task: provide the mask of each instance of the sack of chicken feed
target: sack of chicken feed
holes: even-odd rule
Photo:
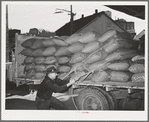
[[[66,39],[65,42],[69,44],[74,44],[72,43],[78,42],[81,36],[81,34],[77,33],[75,34],[73,34]]]
[[[60,47],[56,52],[54,55],[58,57],[59,56],[66,56],[71,54],[70,50],[69,52],[67,48],[68,47]]]
[[[37,39],[33,38],[31,38],[26,40],[20,45],[25,48],[30,48],[34,43]]]
[[[110,54],[105,58],[105,61],[110,62],[118,60],[122,59],[121,58],[120,54],[118,52],[114,52]]]
[[[44,48],[45,47],[42,41],[43,40],[37,39],[30,48],[33,49]]]
[[[24,48],[26,49],[23,49],[20,53],[25,56],[32,56],[33,50],[29,48]]]
[[[64,57],[59,57],[58,59],[58,63],[61,64],[65,64],[69,62],[70,60],[70,58],[66,56],[62,56]]]
[[[52,40],[57,46],[68,46],[68,43],[67,43],[61,39],[57,37],[53,37]]]
[[[45,49],[42,54],[44,56],[50,56],[55,54],[57,50],[56,49],[56,48],[52,46],[53,47],[49,47],[45,48]]]
[[[145,73],[135,73],[137,74],[133,74],[131,78],[132,82],[144,82],[145,80]]]
[[[46,48],[38,48],[40,49],[36,49],[32,52],[32,56],[38,57],[42,56],[40,57],[44,56],[43,53],[45,49]]]
[[[133,73],[143,73],[145,71],[145,67],[144,64],[133,63],[129,68],[128,70]]]
[[[104,82],[108,80],[109,78],[109,74],[104,71],[98,71],[94,72],[91,78],[91,81],[96,82]]]
[[[110,53],[121,47],[124,47],[124,44],[122,40],[117,38],[113,38],[111,39],[110,39],[104,44],[103,49],[108,53]]]
[[[63,65],[59,67],[58,70],[60,72],[66,73],[70,71],[71,68],[69,66]]]
[[[71,51],[69,52],[74,53],[82,51],[83,47],[84,49],[84,44],[83,44],[79,42],[74,42],[76,43],[72,44],[68,47],[68,51]]]
[[[84,43],[89,43],[89,42],[97,40],[101,35],[98,33],[94,31],[89,31],[81,35],[80,40],[79,38],[79,42]]]
[[[30,69],[30,70],[26,72],[26,78],[32,78],[35,74],[36,73],[34,69]]]
[[[57,62],[57,59],[53,56],[47,56],[49,57],[45,57],[45,61],[44,64],[53,64]]]
[[[119,62],[112,63],[109,65],[108,66],[109,69],[119,71],[124,71],[128,70],[129,66],[130,66],[128,62],[119,61]]]
[[[43,79],[45,77],[46,73],[42,72],[36,72],[34,76],[36,79]]]
[[[52,38],[48,39],[43,39],[42,42],[44,46],[44,47],[48,47],[55,46],[55,42],[52,41]]]
[[[104,33],[103,33],[101,37],[99,37],[98,41],[100,42],[104,42],[110,39],[115,38],[128,39],[130,39],[131,41],[132,38],[130,34],[125,32],[119,32],[113,29],[111,29],[109,30]]]
[[[129,72],[119,71],[112,71],[110,75],[110,80],[116,82],[125,82],[129,81],[130,77],[130,73]]]
[[[91,53],[100,48],[104,45],[103,44],[97,41],[94,41],[90,42],[87,44],[85,46],[82,50],[82,52],[87,53]]]
[[[105,59],[105,57],[109,54],[103,50],[100,50],[98,51],[92,55],[91,55],[86,59],[85,63],[93,63],[103,59]]]
[[[115,53],[119,53],[120,57],[121,60],[130,59],[135,56],[137,55],[137,51],[132,49],[122,48],[120,48],[116,50]]]
[[[69,62],[72,63],[77,63],[82,61],[89,55],[87,54],[82,52],[78,52],[74,54]]]
[[[27,57],[24,59],[24,63],[27,64],[34,63],[34,57]]]
[[[107,31],[102,34],[98,39],[99,42],[104,42],[108,40],[109,39],[113,38],[116,34],[117,33],[116,30],[112,29],[111,29]]]
[[[25,67],[24,71],[30,71],[28,70],[34,69],[35,65],[36,64],[32,63],[30,64],[26,64]]]
[[[89,70],[90,71],[96,71],[101,70],[105,70],[109,67],[107,66],[111,63],[107,63],[105,60],[101,60],[99,61],[98,61],[94,63],[88,65],[87,67]]]
[[[35,69],[36,72],[42,72],[46,71],[46,69],[45,65],[35,65],[34,69]]]
[[[45,57],[35,57],[35,64],[44,64],[45,61]]]

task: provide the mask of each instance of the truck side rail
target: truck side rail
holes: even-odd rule
[[[111,88],[118,88],[133,89],[140,89],[144,90],[144,82],[134,82],[130,81],[126,82],[115,82],[111,81],[103,82],[96,82],[96,83],[89,80],[85,80],[87,81],[80,82],[76,82],[73,87],[82,86],[94,86],[98,87]]]

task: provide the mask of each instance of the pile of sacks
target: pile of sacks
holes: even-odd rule
[[[145,60],[143,59],[137,59],[139,60],[134,60],[130,67],[129,66],[129,71],[133,73],[132,77],[131,78],[132,82],[144,82],[145,80],[145,72],[144,74],[145,70]]]
[[[70,36],[53,37],[49,39],[40,39],[40,40],[32,38],[33,39],[29,39],[22,43],[22,46],[26,48],[20,54],[27,56],[24,62],[26,63],[25,69],[27,78],[42,78],[45,76],[45,72],[47,68],[53,65],[57,66],[60,73],[59,78],[63,79],[66,75],[70,71],[74,70],[75,72],[71,73],[70,77],[77,78],[86,73],[86,70],[93,72],[86,77],[82,77],[82,80],[91,80],[94,82],[102,82],[110,80],[111,81],[125,82],[129,81],[132,76],[132,72],[127,69],[130,67],[130,59],[138,54],[135,49],[133,49],[134,44],[132,43],[132,39],[130,35],[126,33],[118,32],[114,30],[109,30],[102,35],[94,31],[90,31],[82,34],[77,33]]]
[[[72,73],[71,77],[78,79],[80,75],[84,75],[86,70],[87,70],[92,73],[87,76],[81,78],[80,80],[90,80],[94,82],[102,82],[106,81],[121,82],[125,82],[130,81],[132,74],[128,69],[130,65],[131,58],[137,55],[137,51],[133,48],[134,45],[132,39],[129,35],[125,33],[121,33],[114,30],[110,30],[106,32],[101,36],[96,33],[92,36],[91,32],[86,33],[82,36],[77,35],[79,36],[74,35],[70,36],[66,41],[72,45],[68,48],[70,52],[74,53],[71,58],[70,62],[72,66],[72,68],[70,68],[76,72]],[[72,39],[71,38],[71,37],[75,37],[74,36],[78,38]],[[71,48],[75,50],[70,49],[71,46]],[[74,46],[75,48],[72,48]]]
[[[25,66],[24,70],[26,73],[26,78],[30,78],[41,79],[45,76],[46,70],[48,68],[54,65],[55,67],[56,65],[61,73],[65,73],[69,72],[70,68],[70,66],[65,64],[67,64],[69,62],[70,58],[69,54],[72,54],[69,52],[65,52],[65,54],[67,54],[62,56],[62,52],[63,54],[65,50],[62,50],[67,48],[68,44],[62,40],[63,39],[57,37],[53,37],[49,39],[38,39],[33,37],[33,38],[28,39],[26,40],[21,44],[24,48],[21,52],[22,55],[26,56],[25,60],[24,61]]]

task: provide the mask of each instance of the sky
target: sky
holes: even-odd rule
[[[106,11],[108,10],[112,12],[112,19],[114,20],[119,18],[120,19],[122,18],[126,20],[127,21],[135,22],[135,30],[137,34],[141,32],[144,28],[145,30],[145,20],[140,19],[130,16],[126,14],[109,8],[103,5],[110,3],[104,2],[105,3],[97,2],[54,2],[50,1],[52,2],[8,2],[8,27],[14,29],[20,29],[21,31],[21,33],[25,33],[29,32],[29,29],[32,28],[38,28],[50,31],[50,32],[54,32],[60,28],[65,24],[70,21],[70,17],[69,12],[65,12],[57,14],[53,14],[55,13],[57,8],[62,9],[64,9],[70,11],[70,5],[72,5],[73,12],[77,14],[74,16],[74,20],[81,18],[82,14],[84,14],[84,17],[91,15],[95,13],[95,9],[98,9],[98,12],[102,11]]]

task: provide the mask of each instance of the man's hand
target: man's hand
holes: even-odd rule
[[[67,85],[67,87],[68,87],[75,83],[75,80],[74,79],[70,79],[70,81]]]

